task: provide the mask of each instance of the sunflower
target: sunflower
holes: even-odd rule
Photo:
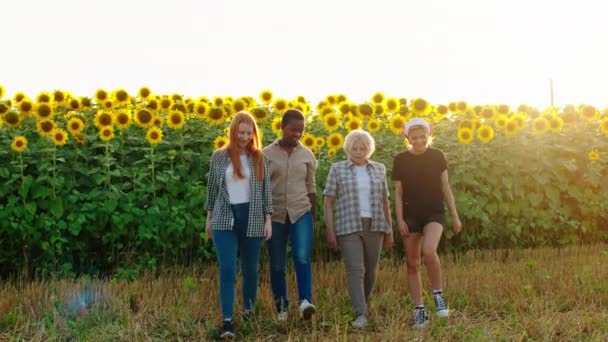
[[[6,93],[6,88],[5,90],[4,86],[0,85],[0,100]]]
[[[124,110],[119,110],[115,115],[115,122],[116,126],[120,129],[124,129],[128,128],[131,124],[132,120],[131,115],[128,111]]]
[[[494,107],[495,106],[487,106],[483,108],[482,109],[480,113],[481,118],[488,120],[494,120],[496,117],[496,113],[497,113]]]
[[[519,128],[517,121],[512,118],[506,122],[506,123],[504,127],[505,134],[508,136],[511,136],[518,132]]]
[[[374,115],[377,117],[382,117],[385,113],[386,112],[385,108],[383,104],[376,104],[374,107]]]
[[[456,104],[456,113],[461,114],[463,114],[467,113],[470,109],[469,104],[465,101],[458,101]]]
[[[100,104],[108,100],[108,94],[106,90],[99,88],[101,89],[96,90],[94,94],[94,98],[96,102],[96,103]]]
[[[325,100],[329,105],[333,106],[337,104],[337,96],[332,94],[326,96]]]
[[[135,121],[137,125],[143,128],[148,128],[152,126],[153,124],[153,113],[149,110],[145,108],[141,108],[137,110],[136,111],[134,117]]]
[[[351,114],[355,115],[357,114],[353,113],[351,109],[353,105],[351,103],[347,102],[346,102],[339,105],[338,110],[339,111],[341,115],[346,115],[350,113]],[[330,108],[332,107],[327,107]]]
[[[2,115],[8,112],[11,106],[8,102],[7,104],[8,101],[3,101],[1,102],[0,103],[0,115]]]
[[[385,95],[384,94],[380,92],[377,92],[372,95],[371,100],[374,104],[381,104],[383,103],[385,99]]]
[[[440,105],[436,107],[436,113],[442,116],[443,117],[447,115],[449,111],[448,106],[444,105]]]
[[[53,132],[53,130],[57,127],[56,123],[52,120],[51,120],[45,119],[47,120],[38,120],[36,125],[38,133],[42,136],[50,136]]]
[[[323,120],[323,124],[326,130],[330,132],[334,131],[340,126],[341,122],[340,118],[336,115],[336,114],[332,113],[331,114],[325,115],[322,120]]]
[[[138,90],[138,97],[141,99],[147,99],[152,93],[151,89],[149,87],[143,86]]]
[[[52,97],[50,93],[45,91],[42,91],[38,93],[36,97],[36,102],[41,103],[50,103],[52,99]]]
[[[406,122],[406,118],[404,116],[400,115],[394,115],[390,118],[389,123],[389,129],[395,134],[402,134],[403,132],[403,126],[404,126]]]
[[[61,90],[55,90],[53,93],[53,100],[56,105],[61,106],[65,105],[65,103],[66,99],[67,101],[68,93]]]
[[[44,103],[38,103],[35,109],[36,116],[40,119],[51,119],[54,113],[53,107],[48,103],[42,102]]]
[[[392,98],[387,98],[385,105],[386,106],[386,110],[391,113],[397,112],[400,106],[398,99],[391,97]]]
[[[10,110],[3,116],[2,121],[6,123],[10,128],[14,128],[20,125],[21,123],[21,118],[19,114],[16,111]]]
[[[157,114],[156,113],[153,117],[152,121],[154,126],[158,127],[162,127],[163,126],[165,121],[163,117],[161,115]]]
[[[112,126],[114,122],[114,118],[113,114],[102,110],[98,110],[94,118],[94,125],[99,128],[101,128],[105,126]]]
[[[194,106],[194,110],[193,110],[195,117],[201,119],[206,118],[210,109],[209,105],[206,102],[202,101],[197,101],[195,105]]]
[[[159,103],[157,99],[150,99],[146,104],[146,108],[150,109],[155,111],[159,109]]]
[[[588,121],[592,121],[596,119],[597,118],[599,114],[598,110],[594,107],[589,105],[583,105],[580,111],[582,116]]]
[[[116,104],[121,105],[125,105],[130,103],[130,96],[126,90],[121,88],[122,89],[117,89],[113,91],[113,97]]]
[[[68,139],[68,137],[67,133],[64,129],[60,128],[55,128],[51,133],[51,138],[53,142],[56,146],[62,146],[66,144]]]
[[[227,144],[229,140],[227,137],[223,136],[219,136],[214,139],[214,150],[217,150],[223,147]]]
[[[282,118],[277,116],[272,121],[270,125],[270,127],[273,133],[278,137],[282,136],[281,135],[281,132]]]
[[[506,115],[502,114],[499,114],[494,121],[494,125],[498,128],[504,128],[507,123],[508,119]]]
[[[81,118],[77,117],[73,117],[68,120],[67,127],[68,131],[73,135],[75,135],[79,133],[81,133],[84,128],[84,123]]]
[[[328,115],[337,113],[336,112],[336,110],[332,107],[324,107],[319,111],[319,115],[322,119],[323,118]]]
[[[327,155],[330,158],[332,158],[336,156],[337,152],[337,148],[333,148],[328,150]]]
[[[362,127],[362,123],[360,118],[354,116],[350,116],[350,118],[346,120],[345,124],[345,128],[347,132],[350,132],[354,130],[361,129]]]
[[[18,103],[27,98],[26,94],[20,91],[19,91],[14,94],[13,98],[16,103]]]
[[[212,106],[214,107],[210,107],[206,114],[205,119],[213,124],[220,124],[226,120],[227,116],[227,114],[223,106]]]
[[[512,116],[510,120],[513,120],[517,125],[517,129],[522,129],[526,127],[526,117],[524,113],[518,112]]]
[[[25,98],[17,104],[17,107],[22,115],[27,116],[28,116],[34,112],[35,108],[35,106],[33,102],[28,98]]]
[[[146,136],[146,138],[149,144],[154,145],[159,144],[162,140],[163,134],[161,129],[157,127],[152,127],[148,129]]]
[[[600,129],[602,133],[608,136],[608,116],[606,117],[604,117],[600,122]]]
[[[344,140],[344,136],[342,134],[338,133],[331,133],[327,138],[326,142],[329,149],[335,149],[340,148],[343,144]]]
[[[76,98],[70,98],[67,104],[69,109],[72,110],[79,110],[81,106],[81,105],[80,101]]]
[[[113,139],[114,137],[114,131],[112,126],[104,126],[106,127],[102,127],[99,132],[99,136],[102,141],[107,142]]]
[[[510,106],[503,104],[496,106],[496,111],[499,115],[500,114],[508,116],[511,112]]]
[[[550,130],[554,133],[557,133],[561,131],[564,125],[564,123],[563,119],[557,116],[553,115],[548,121]]]
[[[272,102],[273,96],[273,95],[272,91],[268,90],[264,90],[260,93],[259,97],[262,103],[266,105],[268,105]]]
[[[77,143],[82,145],[83,144],[84,144],[86,139],[85,135],[81,133],[78,133],[74,135],[75,138]]]
[[[494,131],[491,126],[486,125],[482,125],[477,131],[477,139],[483,143],[487,143],[493,139],[494,135]]]
[[[239,112],[245,110],[247,106],[246,101],[241,98],[238,99],[231,103],[233,109],[235,112]]]
[[[470,143],[473,139],[473,130],[468,128],[460,128],[457,133],[458,139],[461,143],[466,144]]]
[[[410,105],[410,110],[414,112],[417,115],[424,115],[428,113],[431,109],[431,105],[425,100],[422,98],[413,99]]]
[[[588,155],[589,160],[593,161],[599,159],[599,154],[595,151],[593,150],[589,152]]]
[[[258,123],[265,121],[270,115],[266,107],[257,107],[252,109],[251,113],[255,119]]]
[[[81,97],[79,99],[83,110],[84,109],[91,109],[93,105],[91,99],[87,97]]]
[[[366,127],[367,129],[370,133],[374,133],[378,131],[381,127],[381,123],[379,120],[375,119],[370,119],[367,123]]]
[[[282,98],[277,98],[273,103],[273,109],[275,113],[276,114],[281,115],[287,111],[288,109],[288,104],[286,100]]]
[[[22,153],[27,147],[28,143],[28,141],[25,136],[23,136],[19,135],[14,138],[11,145],[12,150],[18,153]]]
[[[321,137],[317,137],[315,140],[315,148],[322,148],[325,144],[325,139]]]
[[[167,119],[167,124],[170,128],[175,129],[182,129],[185,123],[185,117],[183,113],[178,111],[174,111],[169,114],[169,115]]]
[[[159,103],[160,109],[165,111],[171,108],[171,107],[173,103],[172,99],[165,95],[163,95],[160,100]]]
[[[536,117],[532,122],[532,129],[534,133],[539,134],[543,134],[547,132],[550,128],[549,123],[549,121],[542,117]]]
[[[310,149],[312,149],[315,147],[316,141],[316,137],[310,134],[306,134],[302,137],[301,141],[303,145]]]
[[[305,97],[301,95],[299,95],[296,97],[296,101],[302,104],[306,104],[307,102]]]
[[[374,111],[374,109],[370,103],[363,103],[358,105],[357,110],[358,115],[365,118],[369,118],[373,117]]]

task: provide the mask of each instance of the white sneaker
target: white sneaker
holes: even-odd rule
[[[354,328],[361,329],[362,329],[366,326],[367,322],[366,316],[364,315],[359,315],[351,324]]]
[[[433,295],[436,307],[436,316],[439,317],[448,317],[449,315],[449,311],[443,295],[442,292],[441,292],[433,294]]]
[[[312,316],[316,311],[316,307],[307,300],[305,298],[300,304],[299,309],[300,313],[305,320],[310,320]]]
[[[288,312],[286,311],[282,311],[277,314],[277,319],[279,322],[283,322],[287,321],[288,316]]]

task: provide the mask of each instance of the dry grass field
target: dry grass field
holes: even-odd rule
[[[560,249],[546,249],[473,252],[460,256],[442,255],[447,299],[452,313],[448,319],[432,318],[431,324],[419,331],[410,329],[413,308],[406,292],[404,260],[384,259],[381,264],[370,310],[370,325],[361,331],[349,327],[352,315],[341,261],[315,264],[313,269],[315,302],[319,313],[309,322],[302,321],[293,306],[288,321],[280,324],[275,322],[266,263],[261,270],[261,280],[256,317],[245,325],[236,317],[237,340],[284,341],[398,341],[415,340],[466,341],[487,340],[542,341],[585,340],[600,341],[608,338],[608,245],[596,245]],[[188,341],[214,340],[220,317],[216,266],[212,264],[189,269],[162,271],[160,275],[144,274],[132,282],[86,278],[26,282],[15,280],[0,283],[0,341]],[[296,298],[294,281],[291,277],[289,283],[291,298]],[[430,293],[425,293],[427,308],[434,309]]]

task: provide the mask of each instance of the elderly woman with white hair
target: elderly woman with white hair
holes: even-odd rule
[[[367,323],[367,308],[376,277],[376,273],[383,244],[386,251],[390,251],[394,242],[385,166],[369,159],[375,149],[374,140],[368,132],[361,130],[353,130],[346,136],[344,146],[348,159],[332,164],[326,183],[324,194],[325,222],[329,248],[335,250],[339,245],[345,264],[348,290],[356,318],[351,324],[357,328],[364,328]],[[334,202],[337,202],[335,214],[336,218],[334,226]]]

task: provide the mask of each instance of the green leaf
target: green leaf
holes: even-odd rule
[[[35,215],[37,208],[37,206],[35,202],[27,202],[25,205],[26,212],[30,215]]]
[[[59,197],[52,201],[51,201],[49,209],[52,214],[57,218],[61,217],[63,215],[64,211],[63,203],[62,199]]]

